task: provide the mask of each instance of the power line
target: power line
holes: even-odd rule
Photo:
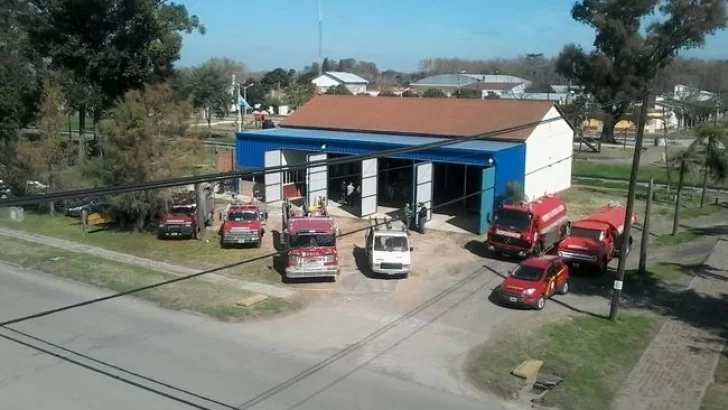
[[[0,337],[7,340],[47,355],[55,357],[61,360],[81,367],[92,372],[103,375],[129,385],[180,403],[200,410],[213,410],[211,408],[199,405],[188,400],[183,399],[162,391],[142,384],[126,378],[92,366],[64,355],[39,347],[11,336],[0,333]]]
[[[230,264],[199,272],[136,288],[93,299],[39,312],[25,316],[0,322],[0,327],[2,327],[48,316],[70,310],[118,298],[135,294],[140,292],[191,279],[219,271],[265,259],[285,254],[287,250],[281,250]],[[479,195],[486,190],[480,190],[431,207],[435,209],[453,204],[461,201],[467,198]],[[338,235],[337,238],[343,237],[368,230],[370,227],[364,227]],[[386,224],[386,222],[381,222],[376,226]]]
[[[548,119],[524,124],[474,136],[458,139],[447,139],[413,146],[376,151],[372,153],[341,158],[318,160],[303,164],[290,166],[288,165],[212,174],[199,176],[175,178],[113,187],[92,188],[66,191],[41,195],[36,195],[5,199],[0,201],[0,207],[36,204],[70,198],[93,196],[101,196],[118,194],[135,191],[155,189],[212,182],[285,171],[306,169],[321,166],[327,166],[359,162],[364,160],[398,155],[445,147],[469,141],[478,140],[531,128],[564,119],[558,116]]]
[[[86,354],[75,351],[57,344],[53,343],[19,330],[5,326],[1,326],[1,328],[40,343],[92,362],[149,382],[159,385],[165,388],[179,392],[192,397],[212,403],[231,410],[238,410],[233,406],[217,400],[192,392],[188,390],[179,388],[172,385],[126,369],[95,358]],[[4,336],[0,332],[0,338]],[[6,338],[6,339],[14,342],[16,341]],[[63,356],[63,361],[67,356]],[[116,376],[112,378],[118,379]],[[46,353],[40,350],[42,353]]]

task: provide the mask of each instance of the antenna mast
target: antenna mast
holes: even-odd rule
[[[321,0],[317,0],[318,27],[318,58],[319,62],[318,67],[318,73],[320,76],[323,72],[323,50],[322,52],[323,44],[323,22],[321,8]]]

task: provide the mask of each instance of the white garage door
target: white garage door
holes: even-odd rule
[[[282,172],[278,170],[273,172],[266,172],[264,177],[265,191],[265,202],[270,203],[279,202],[282,198]],[[271,151],[266,151],[264,157],[264,168],[279,167],[282,165],[282,154],[280,150],[273,150]]]
[[[432,210],[433,188],[433,164],[430,162],[423,162],[415,165],[414,180],[414,198],[413,209],[416,213],[417,205],[422,202],[428,209],[428,221],[431,220]]]
[[[377,195],[378,191],[378,160],[375,158],[371,159],[363,160],[361,166],[362,171],[361,192],[361,211],[360,216],[367,216],[377,213],[377,205],[378,199]]]
[[[312,204],[319,198],[327,198],[328,194],[328,165],[324,162],[323,164],[310,166],[307,167],[307,198],[308,204]],[[307,154],[307,164],[311,164],[317,162],[326,161],[327,157],[326,153]]]

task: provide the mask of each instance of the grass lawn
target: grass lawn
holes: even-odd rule
[[[27,268],[83,282],[115,291],[124,291],[175,278],[171,275],[143,268],[82,254],[62,251],[51,247],[18,240],[14,241],[5,240],[0,248],[0,260],[17,264]],[[192,279],[141,292],[136,296],[156,303],[165,308],[198,312],[222,320],[237,320],[270,316],[292,310],[299,305],[294,301],[274,298],[269,298],[255,305],[248,307],[237,306],[239,302],[253,293],[196,279]]]
[[[583,160],[573,160],[572,171],[574,178],[582,177],[629,180],[631,169],[631,165],[611,164],[607,164],[602,162]],[[647,182],[653,176],[656,184],[666,184],[667,180],[666,171],[664,167],[645,165],[641,165],[638,174],[638,181]],[[690,173],[685,175],[685,185],[688,186],[698,187],[702,186],[702,180],[697,173]],[[679,179],[678,170],[670,170],[672,184],[675,185]],[[716,188],[725,188],[727,184],[716,184],[709,181],[709,187]]]
[[[467,373],[474,384],[480,388],[506,398],[512,398],[523,384],[509,373],[525,360],[536,359],[545,361],[541,372],[564,376],[564,382],[545,396],[544,404],[568,410],[575,409],[608,410],[615,395],[653,337],[659,324],[659,319],[641,316],[623,315],[615,324],[604,319],[587,316],[570,318],[527,329],[522,327],[510,331],[471,352],[466,369]]]
[[[26,212],[24,223],[16,223],[0,218],[0,226],[11,228],[68,240],[88,245],[95,246],[119,252],[202,270],[219,267],[270,252],[263,247],[259,249],[221,249],[217,235],[210,233],[210,242],[195,240],[159,240],[153,233],[123,232],[113,229],[92,229],[84,238],[78,219],[61,216],[54,217]],[[227,276],[270,283],[280,282],[280,277],[272,268],[272,260],[265,259],[218,272]],[[269,232],[262,240],[271,241]]]
[[[723,352],[720,357],[718,365],[714,375],[714,383],[709,386],[701,404],[700,410],[721,410],[725,409],[728,403],[728,348],[724,348]]]
[[[659,247],[675,246],[687,243],[697,239],[700,235],[690,231],[683,231],[674,236],[670,234],[658,236],[655,241],[655,245]]]

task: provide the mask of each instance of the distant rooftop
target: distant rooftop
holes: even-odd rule
[[[426,77],[412,83],[413,86],[451,87],[464,86],[468,84],[479,82],[484,83],[502,83],[531,84],[529,80],[516,76],[501,74],[472,74],[463,73],[459,74],[439,74]]]
[[[355,74],[351,73],[343,72],[328,71],[323,74],[332,78],[344,84],[368,84],[369,81]]]

